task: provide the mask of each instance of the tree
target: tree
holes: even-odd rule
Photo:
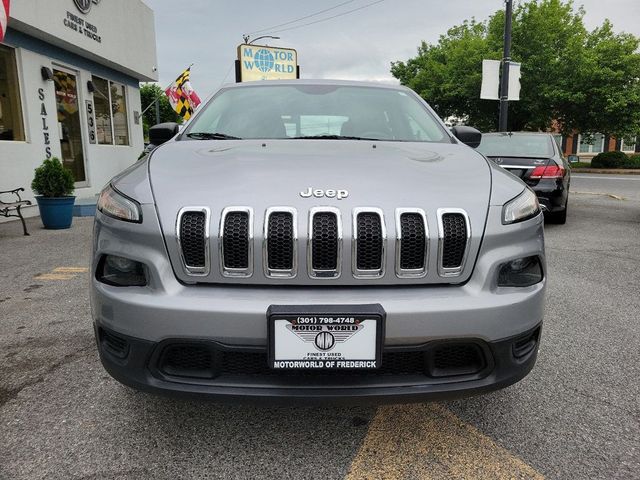
[[[141,107],[143,111],[158,98],[160,106],[160,123],[167,122],[173,122],[182,123],[182,119],[173,109],[169,101],[162,88],[158,84],[148,83],[140,86]],[[147,137],[149,127],[156,124],[156,113],[155,106],[151,106],[143,115],[143,128],[145,137]]]
[[[588,32],[583,24],[584,9],[574,9],[572,1],[554,0],[532,1],[520,4],[513,13],[512,60],[522,64],[521,90],[520,101],[509,103],[509,126],[511,130],[546,130],[556,121],[565,134],[573,131],[598,132],[622,136],[640,131],[640,57],[637,38],[628,34],[615,34],[608,20],[594,32]],[[484,130],[493,130],[497,126],[498,102],[479,98],[482,59],[501,59],[505,11],[499,10],[484,23],[471,20],[452,28],[434,45],[422,43],[416,57],[404,62],[392,62],[391,72],[401,83],[415,89],[443,117],[454,116],[465,118],[469,124]]]

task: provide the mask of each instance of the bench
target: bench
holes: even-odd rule
[[[20,218],[23,227],[24,235],[28,236],[29,234],[27,230],[25,221],[20,210],[24,206],[28,206],[32,204],[32,202],[28,200],[22,200],[19,192],[23,192],[25,188],[17,188],[17,189],[6,191],[0,191],[0,215],[7,217],[16,217]],[[16,198],[9,202],[2,201],[1,196],[4,194],[13,194]]]

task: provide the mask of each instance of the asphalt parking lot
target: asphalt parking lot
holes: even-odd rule
[[[640,208],[640,176],[573,175],[568,224],[546,226],[549,283],[543,339],[538,362],[531,374],[518,384],[493,394],[452,402],[376,407],[269,408],[172,399],[136,392],[118,384],[101,368],[94,345],[87,290],[92,220],[79,218],[69,231],[44,231],[36,218],[28,221],[32,236],[22,237],[19,221],[0,225],[0,479],[12,479],[337,478],[540,478],[567,479],[606,478],[625,479],[640,478]]]

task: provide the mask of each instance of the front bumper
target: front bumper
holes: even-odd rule
[[[463,284],[332,286],[328,283],[316,286],[213,284],[186,285],[178,281],[167,258],[166,249],[152,210],[145,210],[145,224],[131,224],[97,215],[94,237],[93,272],[104,254],[120,255],[145,263],[149,280],[147,287],[114,287],[92,279],[91,298],[93,317],[97,332],[110,332],[124,339],[129,349],[126,357],[112,356],[99,341],[101,358],[107,370],[121,382],[138,388],[156,391],[209,395],[219,399],[256,398],[284,398],[328,400],[364,399],[368,397],[375,401],[406,401],[452,397],[484,392],[510,385],[524,377],[534,365],[537,348],[517,359],[512,352],[513,344],[539,327],[542,322],[546,279],[531,287],[507,288],[497,286],[498,270],[505,261],[538,254],[545,270],[542,215],[526,221],[505,226],[500,223],[501,207],[491,207],[479,254],[474,263],[472,276]],[[481,346],[487,363],[473,374],[433,377],[428,374],[396,375],[358,375],[323,377],[290,375],[283,379],[263,370],[235,381],[223,375],[205,380],[169,378],[158,369],[154,357],[162,346],[172,342],[196,342],[246,353],[259,354],[267,349],[267,311],[271,305],[357,305],[380,304],[386,313],[384,340],[384,352],[428,349],[442,342],[467,342]]]
[[[485,362],[475,372],[455,370],[451,375],[428,368],[430,349],[449,344],[454,340],[427,343],[423,345],[385,348],[386,357],[424,353],[425,368],[423,372],[393,367],[381,371],[335,372],[328,373],[297,371],[293,375],[286,372],[266,372],[266,348],[231,346],[209,341],[195,342],[191,339],[175,338],[154,342],[119,335],[96,326],[96,336],[101,360],[106,370],[121,383],[137,389],[157,393],[204,397],[219,401],[254,401],[274,403],[308,403],[321,402],[344,403],[391,403],[449,399],[485,393],[511,385],[526,376],[535,364],[542,325],[516,336],[493,342],[464,338],[465,345],[476,345]],[[178,345],[182,347],[189,344],[219,352],[220,366],[212,378],[192,378],[176,375],[164,368],[163,355],[171,346]],[[221,354],[231,352],[237,358],[251,356],[264,359],[264,367],[252,361],[239,368],[237,360],[231,367]],[[255,369],[260,369],[262,375],[256,374]]]

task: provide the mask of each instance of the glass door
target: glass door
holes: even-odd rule
[[[59,135],[61,145],[62,163],[72,171],[77,184],[86,184],[86,172],[84,158],[84,151],[78,94],[77,89],[77,78],[75,74],[58,69],[54,69],[54,76],[57,116]]]

